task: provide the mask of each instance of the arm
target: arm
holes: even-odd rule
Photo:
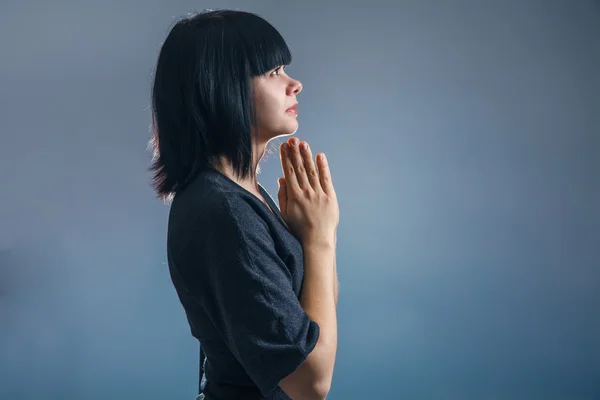
[[[336,251],[334,251],[334,259],[333,263],[334,273],[334,282],[335,280],[334,286],[334,288],[335,304],[337,310],[338,299],[339,285],[339,280],[337,272],[336,261]],[[335,248],[337,248],[337,232],[336,230],[335,239]]]
[[[337,323],[335,289],[336,279],[334,274],[335,246],[333,242],[325,245],[313,245],[309,244],[304,246],[305,272],[304,285],[300,301],[302,307],[310,318],[319,325],[320,333],[316,346],[299,368],[280,382],[280,387],[293,399],[325,399],[331,386],[337,347]]]
[[[337,309],[338,299],[339,285],[339,281],[337,273],[336,264],[336,257],[334,252],[334,263],[333,261],[334,269],[334,289],[335,305]]]

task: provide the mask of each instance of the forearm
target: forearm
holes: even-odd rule
[[[334,249],[333,261],[334,279],[334,291],[335,305],[337,309],[338,300],[339,284],[339,280],[337,272],[336,261],[336,257],[337,241],[337,230],[336,232],[335,239],[334,244],[335,242]]]
[[[334,268],[335,262],[335,242],[325,245],[304,245],[304,257],[305,273],[302,292],[300,300],[301,305],[311,320],[315,321],[319,326],[320,332],[317,344],[319,359],[319,368],[318,374],[324,382],[325,387],[331,383],[337,348],[337,329],[336,296],[336,280]]]

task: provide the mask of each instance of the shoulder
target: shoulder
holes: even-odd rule
[[[186,189],[176,194],[171,205],[169,215],[169,233],[182,232],[187,232],[191,229],[196,234],[215,234],[224,231],[245,231],[254,228],[260,228],[261,225],[266,227],[266,223],[256,210],[256,200],[248,193],[216,174],[209,171],[200,173],[190,184]]]

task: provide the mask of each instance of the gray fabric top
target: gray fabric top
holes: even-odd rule
[[[170,275],[188,320],[192,335],[198,339],[206,355],[205,371],[206,385],[204,389],[205,399],[290,399],[278,386],[281,380],[301,365],[316,344],[319,334],[319,324],[309,319],[299,302],[304,274],[303,248],[300,242],[287,228],[274,201],[260,184],[259,190],[273,211],[257,197],[217,170],[201,171],[185,189],[177,193],[171,205],[168,224],[167,252]]]

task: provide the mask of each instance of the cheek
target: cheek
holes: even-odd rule
[[[264,88],[256,93],[255,102],[257,117],[257,125],[268,130],[274,130],[289,129],[289,116],[285,115],[285,97],[280,94],[279,88]]]
[[[258,96],[255,100],[254,105],[256,111],[257,121],[260,123],[269,115],[268,104],[265,103],[265,99],[262,97]]]
[[[273,98],[262,98],[259,104],[257,104],[257,115],[259,116],[259,120],[267,121],[277,117],[282,111],[283,106],[277,99]]]

